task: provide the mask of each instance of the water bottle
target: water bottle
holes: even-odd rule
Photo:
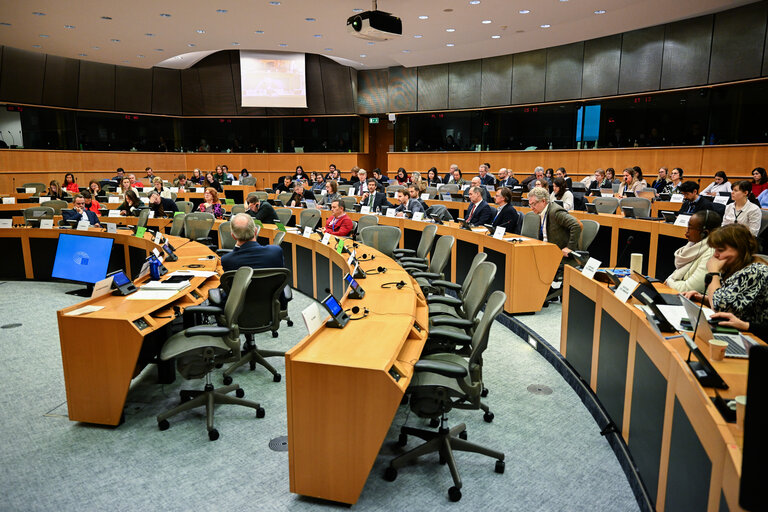
[[[157,258],[153,257],[150,261],[150,273],[151,279],[156,281],[160,279],[161,275],[160,274],[160,262]]]

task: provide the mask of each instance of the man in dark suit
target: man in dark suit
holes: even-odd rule
[[[511,191],[507,187],[502,187],[495,192],[495,200],[497,212],[491,224],[495,227],[504,226],[507,233],[516,233],[519,215],[515,208],[511,205],[512,195]]]
[[[489,174],[489,168],[488,164],[484,163],[480,165],[478,171],[478,176],[482,185],[486,186],[487,185],[496,185],[496,180],[493,176]]]
[[[161,197],[160,193],[154,190],[149,195],[149,201],[148,205],[150,210],[154,212],[154,218],[173,217],[178,210],[176,203],[170,199]]]
[[[247,198],[246,208],[247,207],[246,213],[251,216],[254,220],[258,220],[263,223],[272,224],[279,222],[279,218],[271,204],[266,201],[262,202],[257,195],[252,195]]]
[[[501,168],[498,172],[497,186],[502,187],[506,187],[511,189],[513,187],[519,185],[519,181],[513,176],[512,172],[505,168]]]
[[[76,194],[74,197],[74,205],[72,210],[62,210],[63,219],[67,221],[75,221],[88,220],[90,224],[96,227],[100,227],[98,216],[93,212],[87,209],[85,205],[85,198],[80,194]]]
[[[694,181],[687,181],[680,185],[679,189],[684,198],[682,205],[678,213],[684,215],[691,215],[698,211],[710,209],[714,211],[713,202],[699,195],[699,185]]]
[[[491,201],[490,195],[486,187],[482,183],[479,177],[477,176],[471,179],[470,185],[464,192],[464,197],[469,199],[469,192],[473,187],[477,187],[481,189],[482,200],[488,203]]]
[[[405,214],[405,210],[409,210],[413,213],[425,211],[419,201],[414,199],[411,199],[406,189],[399,189],[396,194],[396,198],[399,204],[395,209],[397,217],[403,217]]]
[[[367,190],[367,171],[364,169],[359,169],[357,172],[357,180],[354,184],[351,190],[351,195],[360,196],[364,194]]]
[[[376,179],[372,178],[367,181],[367,186],[368,190],[362,195],[360,202],[361,206],[369,206],[371,212],[380,211],[380,208],[385,207],[390,207],[391,205],[387,200],[386,195],[378,190],[378,186],[379,184]]]
[[[541,224],[539,232],[539,238],[554,244],[561,248],[563,255],[567,257],[571,251],[577,250],[582,228],[580,222],[559,205],[549,202],[550,195],[548,191],[540,187],[536,187],[528,193],[528,198],[530,209],[541,217]]]
[[[469,224],[475,226],[489,224],[492,222],[495,214],[492,207],[484,200],[483,201],[482,192],[486,189],[474,186],[469,188],[469,194],[468,194],[471,204],[467,210],[465,221]]]
[[[270,245],[263,246],[256,241],[256,227],[253,219],[248,214],[240,213],[231,218],[231,234],[236,241],[236,245],[232,252],[225,254],[221,259],[222,266],[224,271],[236,270],[243,266],[247,266],[254,269],[267,268],[285,268],[282,249],[278,246]],[[283,294],[280,299],[282,309],[287,308],[287,301]]]

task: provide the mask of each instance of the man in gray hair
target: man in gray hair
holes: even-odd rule
[[[542,187],[535,187],[528,193],[528,199],[531,210],[540,216],[539,239],[553,243],[562,249],[563,255],[567,257],[571,251],[577,250],[582,228],[580,222],[563,208],[555,203],[549,203],[550,193]]]

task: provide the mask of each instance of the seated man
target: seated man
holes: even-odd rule
[[[410,199],[414,199],[420,203],[425,213],[428,207],[428,206],[420,197],[421,193],[418,185],[413,183],[408,185],[408,192]]]
[[[411,198],[405,189],[401,189],[396,192],[396,199],[399,204],[395,209],[397,217],[405,217],[405,211],[409,209],[412,213],[425,211],[419,201]]]
[[[367,171],[364,169],[359,169],[357,172],[357,179],[354,183],[353,187],[350,192],[350,194],[356,196],[360,196],[367,191]]]
[[[495,185],[496,181],[494,177],[488,173],[489,169],[488,164],[482,163],[484,164],[480,164],[478,171],[478,176],[482,185]]]
[[[713,206],[714,203],[708,199],[706,199],[698,193],[699,189],[699,185],[694,181],[685,181],[679,188],[685,200],[684,200],[678,214],[687,215],[691,215],[695,212],[708,209],[711,210],[715,209]]]
[[[186,175],[182,173],[177,176],[177,177],[174,181],[174,186],[179,188],[181,192],[182,191],[188,188],[192,188],[192,184],[188,183],[188,181]]]
[[[542,218],[539,233],[540,239],[557,245],[561,249],[564,256],[568,256],[570,252],[578,249],[578,243],[582,229],[580,222],[559,205],[549,203],[550,195],[548,191],[540,187],[536,187],[528,193],[529,207]]]
[[[377,187],[379,192],[384,192],[386,186],[389,186],[389,181],[387,177],[383,175],[380,169],[377,168],[373,170],[373,177],[378,183]]]
[[[279,218],[271,204],[266,201],[262,202],[257,195],[251,195],[247,197],[246,206],[246,213],[256,220],[258,220],[263,223],[272,224],[279,222]]]
[[[74,204],[72,210],[62,210],[63,219],[67,221],[76,221],[87,220],[92,226],[100,227],[98,216],[93,212],[87,209],[85,203],[85,198],[80,194],[76,194],[74,197]]]
[[[301,202],[308,199],[313,201],[317,199],[316,198],[313,192],[304,188],[303,182],[299,181],[294,183],[293,193],[291,197],[288,202],[288,206],[295,207],[302,207]]]
[[[474,187],[480,188],[481,192],[482,200],[486,202],[486,203],[490,202],[490,195],[488,191],[482,183],[478,176],[472,178],[470,185],[464,192],[465,197],[469,198],[469,191]]]
[[[720,226],[722,220],[719,214],[713,211],[701,210],[691,216],[685,233],[688,243],[675,251],[674,258],[675,270],[664,283],[680,292],[693,291],[705,293],[705,277],[707,273],[707,263],[714,253],[714,249],[707,244],[707,238],[710,232]]]
[[[379,183],[376,179],[372,178],[367,181],[367,191],[362,196],[360,202],[361,206],[369,206],[371,212],[375,212],[380,211],[382,207],[387,207],[391,206],[383,192],[378,191]]]
[[[492,222],[493,227],[504,227],[507,233],[516,233],[519,216],[517,211],[511,203],[512,199],[512,193],[508,188],[502,187],[495,191],[495,200],[497,212]]]
[[[247,266],[254,269],[269,268],[284,268],[283,250],[278,246],[270,245],[263,246],[256,241],[256,227],[252,218],[243,212],[233,216],[231,220],[231,234],[236,241],[236,245],[232,252],[225,254],[221,259],[222,266],[224,271],[236,270],[243,266]],[[284,294],[280,297],[281,309],[286,309],[287,303]]]
[[[149,201],[148,205],[150,210],[154,212],[154,218],[173,217],[178,210],[178,209],[174,201],[170,199],[161,197],[160,192],[153,190],[149,195]]]
[[[99,212],[100,205],[98,201],[94,199],[90,191],[85,189],[81,194],[85,201],[85,208],[93,212],[98,216]]]
[[[337,236],[349,236],[354,227],[352,220],[346,215],[344,203],[337,199],[331,202],[331,215],[326,222],[325,233],[330,233]]]
[[[505,168],[501,168],[498,172],[498,176],[497,185],[500,187],[504,187],[511,188],[517,185],[519,185],[519,181],[515,178],[512,172]]]
[[[484,190],[487,195],[487,190],[479,186],[469,187],[468,194],[471,204],[467,210],[465,221],[469,224],[475,226],[489,224],[493,221],[494,215],[494,211],[487,202],[483,199],[482,194]]]
[[[134,174],[130,174],[129,177],[131,185],[131,188],[135,188],[134,189],[138,187],[143,188],[144,184],[141,182],[136,180],[136,178]]]

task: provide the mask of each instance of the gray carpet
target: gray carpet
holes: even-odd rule
[[[217,442],[208,442],[202,412],[189,412],[171,419],[171,428],[163,433],[157,430],[155,415],[177,404],[179,388],[198,389],[202,381],[185,382],[180,378],[171,386],[156,385],[154,368],[146,369],[134,382],[129,393],[125,424],[113,429],[68,421],[55,311],[80,300],[63,293],[73,285],[32,282],[7,282],[0,284],[0,325],[19,322],[21,327],[0,330],[2,392],[0,396],[0,433],[5,444],[0,453],[0,510],[284,510],[335,509],[341,506],[298,496],[289,493],[287,452],[272,451],[268,446],[270,439],[286,434],[285,383],[274,383],[267,371],[240,369],[233,377],[246,391],[246,397],[261,402],[267,417],[257,420],[251,410],[224,405],[216,410],[216,425],[222,436]],[[506,473],[495,474],[493,460],[479,455],[459,453],[456,458],[464,482],[463,499],[454,505],[448,501],[446,492],[452,481],[446,467],[438,464],[436,455],[424,457],[418,464],[402,468],[395,483],[380,478],[390,458],[401,450],[392,446],[401,424],[423,425],[423,421],[401,406],[355,510],[432,510],[437,507],[457,510],[482,509],[520,511],[639,510],[614,454],[576,395],[540,355],[501,325],[495,323],[486,355],[486,386],[491,390],[487,400],[497,418],[488,425],[477,411],[451,411],[450,423],[466,422],[470,440],[494,447],[506,453]],[[288,349],[306,334],[299,313],[310,301],[297,293],[290,307],[296,326],[282,329],[276,341],[268,335],[256,339],[260,346]],[[559,324],[559,306],[520,320]],[[526,388],[550,387],[552,394],[533,394]],[[284,361],[275,357],[274,365],[282,371]],[[221,383],[218,372],[213,383]]]

